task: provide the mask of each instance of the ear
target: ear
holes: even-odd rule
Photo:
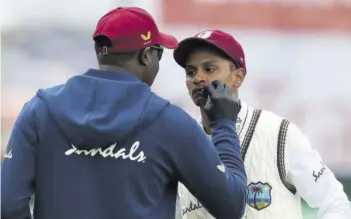
[[[148,47],[142,50],[141,51],[139,54],[139,61],[142,65],[147,66],[149,65],[150,60],[151,56],[150,58],[150,51],[151,53],[150,49],[152,48]]]
[[[243,68],[239,68],[239,69],[234,68],[233,70],[232,68],[232,88],[236,89],[240,88],[244,80],[246,73],[244,69]]]

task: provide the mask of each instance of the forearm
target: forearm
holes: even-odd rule
[[[239,141],[235,133],[235,124],[229,120],[222,120],[214,126],[213,145],[209,139],[200,128],[189,138],[185,141],[190,145],[186,145],[185,148],[192,148],[192,150],[188,150],[186,154],[182,153],[184,150],[178,147],[176,147],[182,155],[181,162],[177,162],[177,170],[180,174],[181,178],[180,180],[187,188],[201,203],[208,211],[212,215],[217,218],[240,218],[244,212],[246,189],[247,182],[242,161],[241,159]]]
[[[218,152],[220,158],[223,164],[228,168],[236,175],[246,182],[247,179],[245,169],[240,151],[240,145],[238,137],[236,135],[235,125],[232,121],[225,119],[221,119],[221,121],[216,121],[213,126],[213,131],[212,140]],[[233,126],[224,126],[218,124],[224,122],[233,123]]]

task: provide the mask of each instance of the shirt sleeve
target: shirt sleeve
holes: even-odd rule
[[[288,182],[295,186],[299,195],[304,199],[311,208],[318,208],[318,214],[320,219],[351,219],[351,211],[349,202],[347,196],[343,190],[342,184],[338,181],[333,173],[323,162],[318,152],[312,148],[310,142],[297,126],[291,123],[288,129],[287,138],[287,146],[286,150],[287,154],[287,178]]]
[[[38,143],[37,140],[37,136],[35,126],[35,119],[34,115],[33,102],[30,102],[25,105],[16,121],[9,140],[6,153],[3,160],[1,172],[1,218],[5,219],[27,219],[31,218],[29,203],[32,195],[34,194],[35,176],[35,149]]]

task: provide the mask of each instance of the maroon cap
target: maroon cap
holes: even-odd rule
[[[179,43],[178,48],[174,50],[174,58],[177,63],[184,68],[188,57],[191,52],[197,47],[205,44],[212,45],[220,50],[224,53],[230,58],[231,58],[238,67],[243,67],[246,72],[245,56],[244,52],[240,43],[229,34],[219,30],[206,30],[208,31],[203,31],[197,34],[193,37],[187,38],[183,40]]]
[[[177,48],[178,43],[175,37],[170,35],[159,32],[157,25],[151,15],[143,9],[135,7],[120,7],[110,11],[100,19],[93,35],[94,41],[99,36],[106,36],[112,43],[112,47],[100,47],[95,43],[95,49],[97,53],[121,53],[137,51],[144,48],[158,44],[164,47],[171,49]]]

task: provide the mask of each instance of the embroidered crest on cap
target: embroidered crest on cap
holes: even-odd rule
[[[141,38],[145,41],[147,41],[151,39],[151,31],[148,31],[146,35],[142,34],[141,33]]]
[[[141,38],[143,39],[144,43],[144,45],[146,45],[150,43],[151,43],[151,31],[148,31],[146,35],[145,34],[141,34]]]
[[[206,39],[210,37],[212,35],[213,31],[209,30],[208,31],[204,31],[197,34],[196,37],[204,39]]]

